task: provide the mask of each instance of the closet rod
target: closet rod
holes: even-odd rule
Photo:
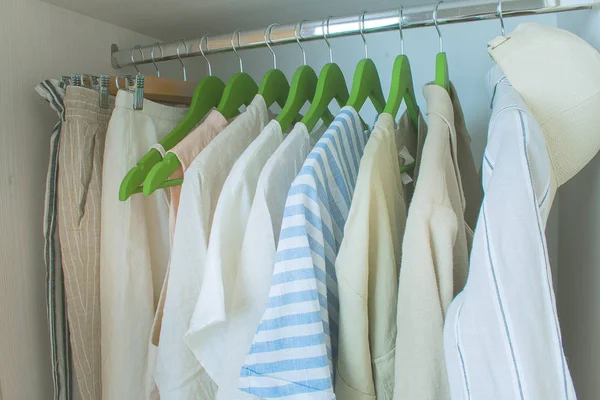
[[[589,9],[600,6],[600,0],[503,0],[502,5],[502,18],[576,10]],[[439,24],[446,24],[498,18],[498,2],[493,0],[468,0],[466,1],[450,1],[440,4],[437,15]],[[111,62],[115,69],[132,66],[132,54],[137,65],[151,63],[152,45],[133,49],[119,50],[117,45],[113,44],[111,50]],[[366,13],[364,23],[364,33],[382,32],[399,29],[398,18],[399,8],[387,11]],[[201,56],[199,46],[200,38],[186,39],[189,49],[188,54],[182,41],[161,44],[162,52],[155,46],[155,62],[178,59],[177,51],[178,45],[181,58]],[[406,29],[433,25],[432,11],[436,4],[430,4],[403,8],[403,28]],[[332,17],[329,21],[329,37],[332,38],[359,34],[361,14],[343,17]],[[239,47],[236,36],[235,44],[237,49],[247,49],[265,46],[263,29],[241,31]],[[204,54],[231,51],[232,34],[222,34],[208,37],[208,46],[204,43]],[[302,30],[297,32],[302,41],[318,40],[323,38],[323,20],[315,20],[302,23]],[[271,33],[272,45],[295,43],[294,30],[297,24],[275,26]]]

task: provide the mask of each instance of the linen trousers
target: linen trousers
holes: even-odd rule
[[[68,86],[64,100],[65,108],[65,119],[60,131],[60,148],[58,158],[58,189],[57,198],[58,222],[66,302],[74,371],[82,400],[97,400],[101,398],[100,300],[100,206],[102,187],[102,169],[105,139],[112,106],[108,109],[99,108],[99,93],[93,90],[81,87]]]
[[[167,106],[144,100],[143,110],[133,110],[133,95],[125,91],[119,91],[114,112],[109,125],[104,156],[102,207],[101,269],[102,359],[103,399],[108,400],[138,400],[158,397],[154,384],[153,375],[156,357],[156,348],[150,344],[152,325],[170,255],[169,222],[169,192],[161,189],[150,196],[135,194],[125,201],[119,201],[119,188],[128,171],[158,142],[166,136],[187,114],[187,108]]]

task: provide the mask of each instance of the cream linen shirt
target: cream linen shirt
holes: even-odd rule
[[[218,199],[227,176],[236,161],[246,148],[260,133],[268,121],[268,112],[264,99],[258,94],[247,109],[215,138],[207,146],[194,160],[184,175],[176,226],[174,236],[166,298],[158,352],[158,358],[155,376],[162,400],[177,399],[208,399],[214,396],[216,387],[185,343],[184,336],[188,329],[202,282],[212,220]]]
[[[424,87],[429,127],[423,150],[419,173],[414,195],[409,209],[403,244],[402,261],[400,270],[397,311],[397,328],[394,399],[403,400],[444,400],[450,398],[444,358],[443,339],[443,328],[446,311],[455,294],[461,290],[465,282],[468,269],[469,238],[473,236],[465,221],[465,210],[467,206],[475,210],[479,209],[480,197],[471,193],[478,193],[477,175],[469,146],[469,138],[455,91],[451,88],[451,95],[440,86],[431,84]],[[466,199],[463,190],[466,186],[468,195]]]
[[[406,113],[402,116],[400,125],[405,129],[394,131],[394,121],[392,115],[384,113],[380,115],[371,134],[360,162],[357,181],[340,249],[335,265],[338,282],[340,309],[339,347],[335,388],[336,397],[340,400],[378,399],[385,400],[392,398],[394,386],[394,358],[396,343],[396,304],[398,292],[398,275],[401,258],[401,248],[406,219],[406,202],[400,169],[401,163],[399,155],[404,146],[404,137],[411,136],[417,139],[417,131]],[[423,134],[426,128],[423,119],[419,116],[419,131]]]
[[[240,258],[242,243],[258,181],[262,168],[283,140],[281,125],[273,119],[237,160],[225,182],[218,201],[213,220],[201,287],[189,328],[186,334],[185,341],[215,383],[221,388],[227,386],[223,380],[223,370],[232,368],[223,357],[225,349],[225,337],[228,326],[228,315]],[[228,382],[235,385],[236,381]]]

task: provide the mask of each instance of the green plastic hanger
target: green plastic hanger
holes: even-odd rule
[[[155,191],[162,188],[181,185],[183,179],[179,179],[168,181],[168,179],[181,165],[180,161],[174,153],[167,153],[164,158],[150,166],[150,170],[144,180],[142,191],[146,196],[150,195]],[[203,50],[202,43],[206,40],[206,47],[208,50],[208,37],[211,35],[204,35],[200,41],[200,52],[207,63],[209,76],[205,77],[199,84],[196,94],[204,90],[209,91],[217,91],[220,93],[219,98],[215,98],[208,109],[204,106],[199,110],[197,115],[201,115],[201,119],[195,118],[185,127],[190,127],[185,136],[191,131],[212,108],[217,107],[219,103],[225,88],[225,84],[218,78],[212,75],[212,67]],[[203,83],[208,82],[216,87],[211,89]],[[188,115],[191,115],[194,104],[193,102]],[[171,145],[168,149],[173,148],[180,140]],[[154,148],[150,150],[159,153]],[[185,119],[180,125],[187,121]],[[167,146],[163,146],[167,150]]]
[[[320,73],[314,98],[310,108],[301,122],[306,125],[308,131],[312,131],[319,119],[323,118],[328,110],[328,105],[334,98],[342,108],[347,103],[349,96],[348,90],[344,76],[339,66],[333,62],[332,50],[324,28],[323,30],[323,36],[329,48],[330,56],[330,63],[325,65]],[[331,17],[327,17],[327,31],[329,31],[329,21]],[[323,29],[325,24],[324,20]]]
[[[361,24],[360,33],[364,43],[365,54],[365,58],[359,62],[354,75],[352,89],[349,100],[346,105],[353,107],[358,113],[368,98],[370,99],[378,113],[383,112],[386,104],[378,72],[374,62],[368,58],[368,49],[366,39],[364,35],[364,24],[365,13],[363,13],[360,20]]]
[[[265,100],[268,108],[276,102],[283,108],[288,97],[290,86],[283,72],[277,68],[277,62],[276,55],[271,46],[271,34],[273,27],[280,25],[275,23],[268,26],[264,34],[265,43],[273,55],[273,60],[274,68],[266,73],[260,85],[258,92]],[[269,36],[267,40],[267,31]]]
[[[401,54],[396,58],[393,66],[391,87],[386,106],[384,112],[392,115],[395,120],[403,100],[406,104],[409,117],[415,127],[418,128],[418,123],[419,109],[416,100],[410,65],[408,58],[404,53],[404,43],[402,26],[403,22],[403,7],[399,12],[399,27],[401,47]]]
[[[282,131],[287,131],[299,114],[301,109],[306,102],[312,102],[315,95],[318,79],[317,75],[313,68],[307,65],[305,51],[298,37],[295,26],[294,32],[295,38],[302,52],[304,64],[297,69],[292,79],[289,95],[285,104],[276,120],[280,123]],[[329,125],[335,118],[327,108],[322,118],[325,124]],[[304,21],[301,21],[299,29],[302,33],[302,25]]]
[[[234,37],[238,34],[238,47],[240,44],[240,35],[241,30],[236,30],[233,34],[231,41],[232,49],[239,58],[240,68],[240,72],[231,77],[226,86],[223,95],[217,109],[225,118],[229,119],[234,117],[239,114],[239,108],[243,105],[247,106],[251,103],[258,91],[258,87],[254,80],[248,74],[243,72],[243,62],[234,44]]]
[[[444,1],[439,1],[434,8],[433,17],[434,24],[438,34],[439,38],[439,51],[436,58],[435,84],[444,87],[448,91],[450,90],[449,79],[448,65],[446,53],[443,50],[443,42],[441,32],[438,25],[437,15],[438,7]]]
[[[185,137],[202,119],[210,110],[218,105],[226,85],[219,78],[212,76],[208,76],[201,80],[195,90],[189,110],[183,120],[164,138],[159,142],[165,150],[171,149]],[[163,160],[161,153],[157,150],[153,148],[146,153],[126,175],[121,184],[119,191],[119,200],[126,201],[131,195],[142,192],[142,183],[147,179],[147,175],[155,165]],[[187,73],[183,62],[180,56],[178,46],[177,53],[184,70],[184,80],[187,80]],[[188,47],[186,42],[182,39],[187,51]]]

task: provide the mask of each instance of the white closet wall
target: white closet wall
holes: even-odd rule
[[[109,45],[114,42],[124,46],[152,43],[151,38],[35,0],[3,0],[0,4],[0,36],[2,40],[2,56],[0,60],[0,178],[0,374],[1,397],[5,400],[39,400],[52,398],[52,388],[49,334],[45,299],[46,295],[42,229],[45,183],[48,165],[50,135],[58,117],[47,103],[38,96],[34,89],[41,80],[77,72],[98,73],[111,73]]]
[[[560,189],[559,260],[558,306],[565,350],[579,399],[584,400],[598,399],[600,391],[600,299],[600,155],[597,155],[582,171]],[[578,34],[600,51],[600,9],[589,12],[576,12],[559,15],[558,26]]]

